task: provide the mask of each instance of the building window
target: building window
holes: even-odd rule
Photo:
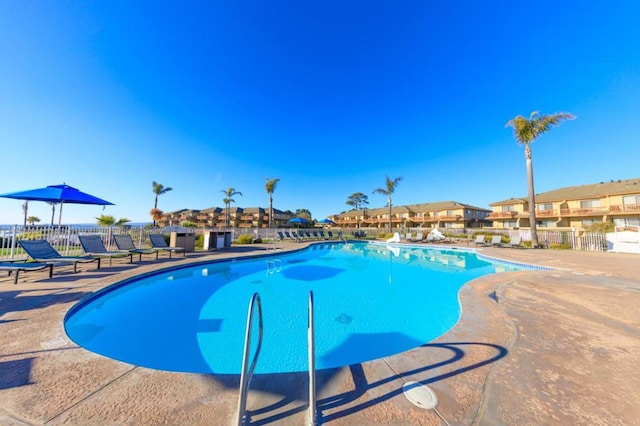
[[[509,228],[513,228],[517,227],[517,221],[515,220],[511,220],[507,221],[503,221],[503,226]]]
[[[450,216],[448,217],[454,216],[454,211],[452,210],[447,210],[446,212],[446,216]]]
[[[594,200],[586,200],[580,201],[580,207],[583,208],[591,208],[600,207],[601,205],[600,200],[598,199]]]
[[[515,209],[514,205],[505,205],[503,206],[502,207],[502,212],[510,212],[515,211]]]
[[[555,222],[551,220],[537,220],[536,222],[537,226],[542,227],[548,228],[555,227]]]
[[[640,226],[640,218],[614,218],[613,222],[615,226]]]
[[[582,227],[587,227],[591,226],[596,223],[602,223],[602,220],[598,219],[585,219],[581,221]]]
[[[631,196],[624,196],[623,199],[623,204],[626,205],[640,205],[640,195],[633,195]]]
[[[548,210],[553,210],[553,204],[551,203],[544,203],[540,204],[537,204],[537,210],[541,211]]]

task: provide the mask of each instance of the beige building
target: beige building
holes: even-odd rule
[[[392,206],[391,215],[392,228],[454,228],[465,228],[489,226],[491,222],[486,219],[489,214],[490,210],[454,201],[437,202],[397,206]],[[389,210],[387,206],[382,208],[355,210],[330,217],[338,226],[351,227],[368,227],[387,228],[389,221]]]
[[[225,226],[227,212],[225,208],[217,207],[213,207],[201,210],[194,210],[184,209],[173,212],[169,212],[164,214],[161,220],[157,222],[159,226],[181,225],[185,222],[195,223],[199,227],[219,228]],[[267,228],[269,223],[269,208],[253,207],[244,208],[238,207],[231,207],[229,210],[229,226],[241,228]],[[278,227],[287,226],[287,221],[293,218],[293,214],[281,211],[274,208],[274,217],[272,221],[272,227]]]
[[[578,186],[566,187],[542,193],[536,195],[536,225],[540,228],[585,228],[595,223],[610,222],[617,226],[640,226],[640,177],[635,179],[612,181]],[[492,211],[488,218],[493,221],[493,226],[497,228],[517,228],[530,226],[528,197],[522,197],[491,203]]]

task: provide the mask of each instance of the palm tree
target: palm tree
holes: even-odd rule
[[[170,187],[165,187],[165,186],[154,181],[152,183],[153,187],[153,191],[155,195],[154,206],[153,211],[151,212],[159,210],[157,209],[158,199],[159,195],[165,194],[165,193],[170,191],[173,189]],[[153,226],[155,227],[156,223],[156,219],[157,215],[153,217]]]
[[[392,180],[386,175],[386,188],[378,188],[373,191],[373,193],[377,193],[382,194],[387,196],[387,202],[389,210],[389,215],[388,232],[391,233],[392,225],[391,211],[392,207],[392,200],[391,196],[399,182],[402,180],[402,177],[397,177]]]
[[[268,226],[270,230],[272,226],[273,208],[273,202],[272,195],[275,190],[280,179],[278,178],[270,179],[267,176],[266,180],[265,189],[269,196],[269,222]]]
[[[564,112],[547,115],[540,115],[538,111],[533,111],[528,119],[522,116],[517,116],[506,123],[506,127],[512,127],[514,136],[518,143],[525,146],[525,154],[528,186],[531,239],[532,247],[537,247],[538,243],[536,226],[535,203],[535,197],[532,158],[530,144],[540,136],[548,131],[553,126],[558,126],[562,121],[574,119],[574,115]]]
[[[42,221],[41,220],[39,217],[35,216],[28,216],[26,219],[26,223],[27,221],[30,225],[34,225],[34,223]]]
[[[242,196],[241,192],[234,190],[236,189],[231,187],[226,190],[221,190],[221,192],[225,194],[225,199],[224,197],[223,201],[225,204],[226,209],[225,222],[225,227],[227,228],[229,227],[230,217],[230,204],[236,201],[231,198],[235,195],[239,195]]]

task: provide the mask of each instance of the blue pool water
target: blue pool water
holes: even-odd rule
[[[108,289],[74,307],[65,320],[66,333],[77,344],[97,353],[132,364],[170,371],[227,374],[240,374],[248,304],[254,292],[259,292],[262,302],[264,321],[264,338],[256,373],[269,373],[307,371],[307,319],[309,290],[314,292],[317,369],[324,369],[354,364],[405,351],[435,339],[455,325],[460,315],[457,293],[463,284],[477,277],[513,267],[494,264],[480,259],[472,252],[361,243],[328,243],[315,245],[298,252],[244,260],[219,262],[177,269],[140,278]],[[266,260],[278,259],[277,266],[268,268]]]

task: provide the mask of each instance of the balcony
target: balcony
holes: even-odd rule
[[[571,216],[602,216],[608,213],[609,209],[600,207],[595,208],[580,208],[560,209],[560,215],[564,217]]]
[[[510,211],[506,212],[494,212],[490,213],[487,217],[487,219],[510,219],[515,217],[519,214],[518,213],[517,211]]]
[[[536,217],[553,217],[559,215],[553,211],[555,210],[537,210],[536,213]]]
[[[616,214],[640,213],[640,205],[634,204],[627,204],[625,205],[612,205],[610,208],[610,213],[615,215]]]

